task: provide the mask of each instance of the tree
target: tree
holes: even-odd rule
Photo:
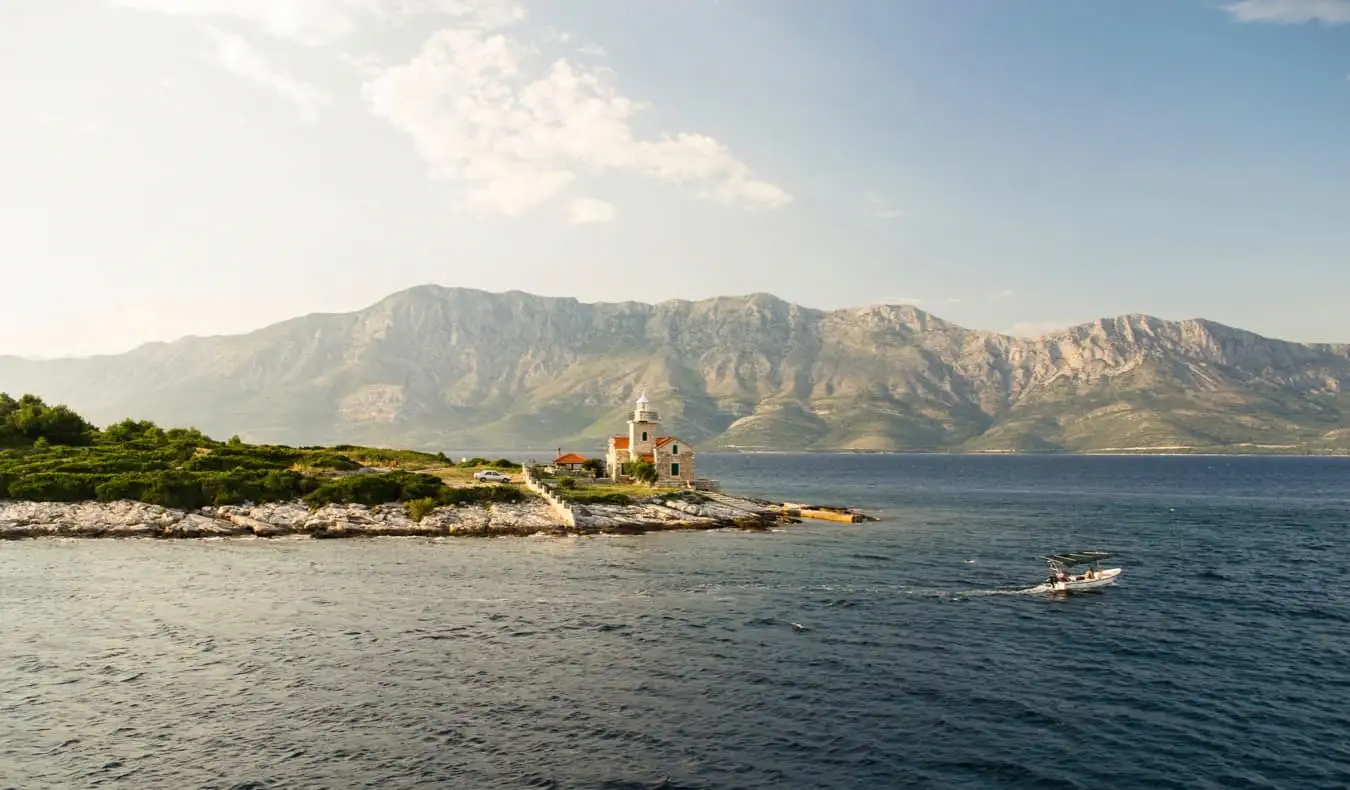
[[[604,476],[607,472],[605,461],[599,458],[588,458],[582,464],[582,469],[591,472],[597,477]]]
[[[163,431],[151,421],[145,420],[138,421],[128,418],[104,428],[103,435],[104,440],[112,443],[125,444],[142,439],[149,440],[157,444],[163,441],[164,437]]]
[[[0,447],[19,444],[19,436],[11,424],[9,418],[18,408],[18,402],[6,393],[0,392]]]
[[[214,443],[211,439],[196,428],[173,428],[165,432],[166,438],[172,442],[187,443],[196,446],[207,446]]]
[[[22,397],[16,402],[8,398],[0,402],[0,412],[4,412],[4,423],[9,427],[3,438],[12,443],[32,443],[44,438],[49,444],[79,446],[91,444],[97,432],[93,426],[72,410],[63,405],[49,406],[40,397],[29,394]]]
[[[655,485],[658,479],[658,474],[654,463],[643,461],[628,464],[625,471],[631,477],[637,481],[651,485]]]

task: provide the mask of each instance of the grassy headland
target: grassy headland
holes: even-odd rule
[[[123,420],[101,430],[64,405],[50,405],[32,394],[17,399],[0,392],[0,499],[58,502],[132,500],[184,510],[210,506],[302,500],[315,508],[332,503],[380,504],[392,502],[410,503],[410,511],[422,512],[439,505],[522,501],[528,495],[513,485],[470,486],[447,483],[472,480],[472,471],[482,465],[511,472],[511,461],[476,459],[455,466],[442,454],[341,445],[332,447],[298,447],[246,444],[237,437],[217,441],[194,429],[163,429],[148,421]]]

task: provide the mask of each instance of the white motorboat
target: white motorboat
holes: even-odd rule
[[[1049,591],[1058,592],[1074,592],[1095,589],[1115,584],[1122,572],[1120,568],[1101,568],[1101,561],[1110,557],[1110,553],[1089,551],[1049,555],[1044,557],[1050,567],[1051,573],[1046,582]],[[1081,573],[1071,573],[1071,569],[1081,565],[1089,566]]]

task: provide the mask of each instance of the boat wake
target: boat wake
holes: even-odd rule
[[[1051,591],[1051,586],[1047,583],[1044,583],[1031,587],[1019,589],[987,589],[966,591],[957,594],[966,597],[1005,596],[1030,595],[1043,594]]]
[[[911,590],[912,593],[929,596],[950,601],[961,601],[973,598],[1011,596],[1029,596],[1046,594],[1053,590],[1047,582],[1032,587],[1013,589],[985,589],[963,590]]]

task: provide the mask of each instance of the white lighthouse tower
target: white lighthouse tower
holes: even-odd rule
[[[640,460],[644,456],[653,454],[653,449],[658,433],[660,418],[656,411],[652,409],[644,391],[637,400],[632,419],[629,420],[629,446],[630,456],[634,462]]]

